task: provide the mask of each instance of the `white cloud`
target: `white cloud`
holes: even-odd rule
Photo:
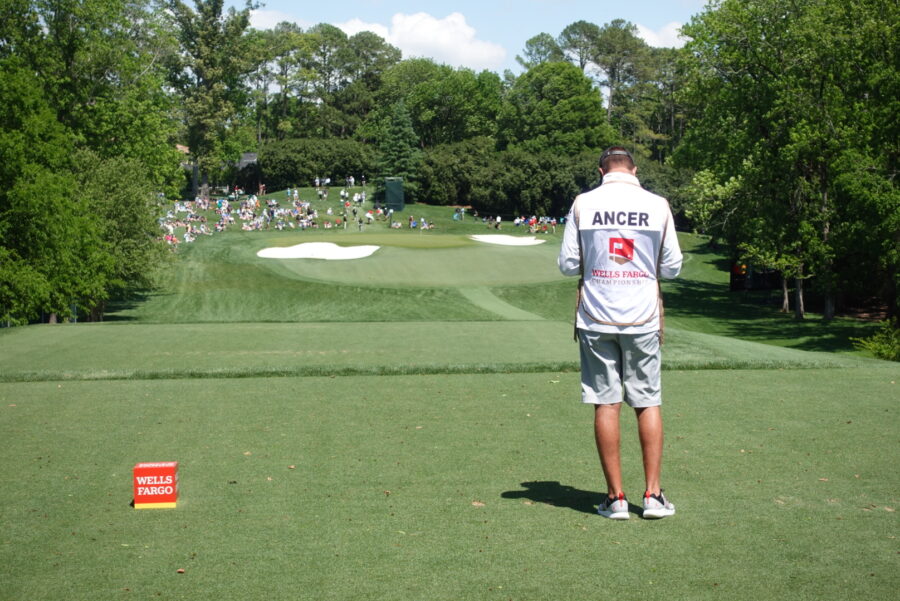
[[[295,23],[304,29],[309,27],[311,24],[298,19],[294,16],[280,11],[272,10],[250,10],[250,26],[258,30],[262,30],[271,29],[283,22]]]
[[[685,39],[681,36],[679,31],[683,24],[676,22],[670,22],[658,30],[654,31],[639,24],[636,26],[638,30],[638,34],[650,47],[670,47],[679,48],[684,45]]]
[[[420,12],[413,14],[398,13],[393,16],[389,27],[380,24],[368,23],[355,19],[335,25],[350,35],[366,30],[374,32],[402,51],[404,58],[415,57],[429,57],[440,63],[480,70],[484,69],[497,70],[501,68],[506,60],[507,52],[501,45],[477,39],[475,29],[469,26],[463,13],[454,12],[441,20],[427,13]]]
[[[345,32],[349,37],[363,31],[369,31],[378,35],[390,43],[390,33],[387,27],[380,24],[368,23],[356,18],[346,22],[336,24],[336,26]]]

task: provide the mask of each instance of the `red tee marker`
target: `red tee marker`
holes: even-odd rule
[[[134,466],[133,475],[134,497],[134,509],[160,508],[176,508],[178,488],[178,462],[156,462],[154,463],[139,463]]]

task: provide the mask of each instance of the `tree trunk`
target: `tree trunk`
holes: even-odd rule
[[[823,316],[824,321],[829,321],[833,319],[835,315],[835,302],[833,293],[830,292],[826,294],[824,301]]]
[[[796,320],[803,320],[805,315],[803,292],[803,278],[798,276],[795,280],[795,305],[794,316]]]
[[[191,170],[192,192],[193,197],[196,198],[198,194],[199,190],[199,167],[196,161],[191,162]]]
[[[898,296],[896,272],[898,268],[894,265],[888,269],[887,293],[885,294],[887,302],[887,318],[891,319],[898,316]]]
[[[834,285],[834,274],[832,270],[832,261],[828,260],[825,266],[827,273],[825,281],[827,288],[825,295],[823,313],[823,320],[828,321],[833,319],[835,314]],[[821,171],[822,193],[822,205],[821,209],[823,214],[827,214],[829,199],[827,187],[825,185],[827,178],[827,168],[823,165]],[[823,225],[823,242],[827,248],[829,244],[830,238],[830,221],[826,219]]]
[[[56,312],[53,312],[49,314],[48,319],[48,323],[51,324],[57,324],[58,322],[58,317]]]
[[[781,312],[786,313],[790,312],[789,294],[788,279],[782,274],[782,303]]]
[[[92,322],[102,322],[105,309],[105,303],[101,303],[91,308],[89,319]]]

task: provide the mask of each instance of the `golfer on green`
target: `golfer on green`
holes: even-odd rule
[[[660,380],[662,307],[658,279],[677,277],[682,263],[682,255],[675,232],[671,211],[666,200],[643,189],[636,176],[637,169],[630,153],[622,147],[612,147],[601,153],[599,169],[603,177],[602,185],[577,197],[567,218],[558,264],[563,275],[580,276],[576,326],[581,358],[582,402],[595,405],[594,425],[596,442],[607,486],[607,496],[597,509],[600,515],[613,519],[629,519],[628,502],[624,492],[620,464],[620,409],[623,400],[636,411],[645,475],[643,518],[660,518],[673,515],[676,509],[666,498],[660,487],[663,435]]]

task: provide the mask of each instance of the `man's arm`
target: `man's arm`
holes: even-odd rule
[[[558,265],[561,272],[567,276],[577,276],[581,274],[581,260],[578,233],[578,225],[574,216],[574,210],[575,204],[567,215],[563,239],[558,259]]]
[[[670,210],[669,210],[665,235],[660,264],[660,277],[664,279],[672,279],[678,276],[680,272],[683,260],[683,256],[680,247],[674,225],[674,221]]]

